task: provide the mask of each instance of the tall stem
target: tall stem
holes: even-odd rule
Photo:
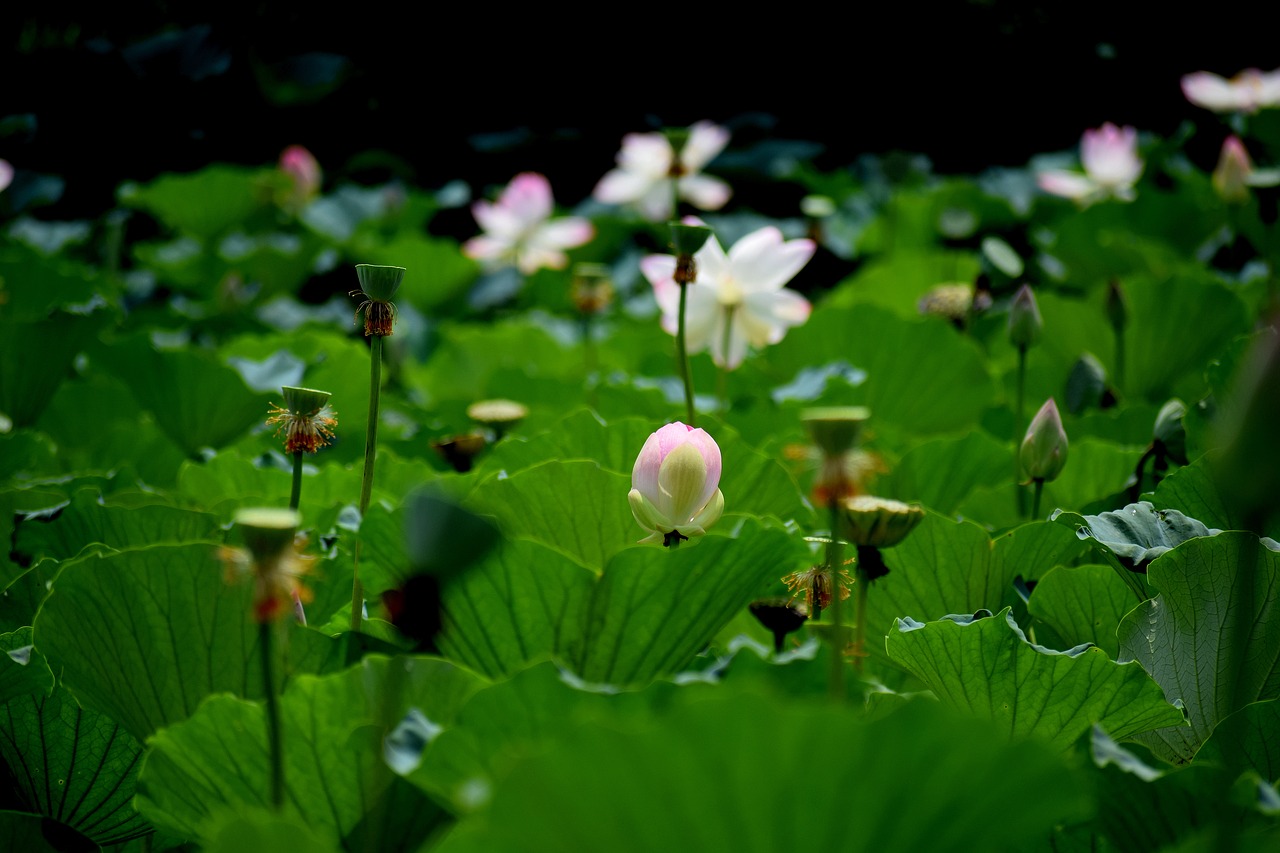
[[[844,696],[844,675],[842,589],[839,582],[839,574],[843,560],[843,544],[838,536],[838,503],[834,499],[829,503],[831,534],[827,550],[827,570],[829,574],[832,593],[832,653],[829,686],[830,695],[837,701]]]
[[[302,481],[303,455],[303,451],[294,451],[292,486],[289,508],[295,510],[299,507]]]
[[[1022,474],[1019,456],[1020,445],[1026,428],[1024,417],[1025,385],[1027,345],[1018,345],[1018,363],[1014,433],[1014,485],[1017,511],[1019,519],[1026,514],[1026,493],[1020,484]]]
[[[274,679],[274,661],[273,642],[274,622],[264,621],[259,624],[259,643],[262,655],[261,666],[264,682],[264,692],[266,703],[266,715],[269,756],[269,791],[272,808],[278,812],[283,809],[285,792],[284,771],[280,712]]]
[[[866,607],[870,582],[864,574],[855,569],[855,584],[857,591],[855,617],[856,621],[854,651],[854,667],[860,676],[863,671],[866,615]]]
[[[686,406],[687,425],[691,427],[696,426],[696,415],[694,401],[694,394],[686,346],[686,315],[689,284],[680,283],[680,296],[678,314],[677,343],[677,362],[683,382]]]
[[[1036,520],[1040,518],[1040,511],[1041,499],[1045,480],[1041,478],[1034,479],[1034,496],[1032,514],[1032,519]]]
[[[375,334],[371,336],[370,347],[371,370],[370,375],[370,392],[363,474],[359,508],[362,520],[366,512],[370,501],[376,457],[383,337]],[[352,596],[352,607],[350,623],[353,633],[361,629],[364,598],[363,586],[359,576],[359,565],[360,544],[358,540],[355,549]]]

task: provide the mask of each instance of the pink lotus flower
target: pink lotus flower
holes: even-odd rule
[[[591,222],[579,217],[550,218],[555,206],[548,180],[541,174],[529,172],[517,175],[501,193],[496,203],[480,201],[472,206],[473,215],[485,233],[466,242],[461,249],[469,257],[494,264],[513,263],[522,274],[529,275],[544,267],[558,269],[565,267],[568,260],[563,250],[580,246],[590,241],[595,234]]]
[[[1133,187],[1143,171],[1143,162],[1137,153],[1137,131],[1129,125],[1122,129],[1106,122],[1101,128],[1085,131],[1081,144],[1081,159],[1085,174],[1060,170],[1049,170],[1039,173],[1037,179],[1040,188],[1047,192],[1087,203],[1109,196],[1126,201],[1134,199]]]
[[[1186,98],[1193,104],[1217,112],[1230,112],[1253,113],[1263,108],[1280,106],[1280,69],[1264,73],[1257,69],[1245,69],[1230,80],[1209,72],[1202,71],[1186,75],[1181,79],[1181,87]]]
[[[688,139],[677,154],[666,136],[661,133],[628,134],[616,159],[618,166],[603,177],[594,190],[594,197],[603,203],[635,205],[646,219],[657,222],[669,219],[673,214],[676,195],[703,210],[719,210],[731,196],[731,189],[721,180],[700,173],[724,149],[729,139],[729,130],[707,121],[701,121],[690,127]]]
[[[293,180],[294,200],[304,202],[315,196],[321,188],[322,172],[317,160],[307,149],[299,145],[292,145],[285,149],[280,156],[279,169]]]
[[[706,431],[675,422],[664,426],[648,437],[635,463],[628,498],[635,520],[651,534],[639,541],[673,545],[684,539],[705,534],[706,529],[716,522],[723,512],[724,498],[718,487],[722,469],[721,453],[717,444]]]
[[[714,363],[730,370],[737,368],[745,358],[748,345],[758,347],[780,342],[788,328],[805,323],[811,313],[811,305],[802,295],[783,288],[813,256],[817,246],[809,239],[784,240],[779,229],[768,225],[743,237],[726,253],[713,235],[695,255],[697,278],[689,287],[686,318],[686,347],[691,354],[709,347]],[[680,288],[674,281],[676,259],[669,255],[650,255],[641,260],[641,270],[653,286],[666,331],[674,335],[677,331]],[[685,222],[702,224],[690,216]]]
[[[11,164],[7,160],[0,159],[0,192],[8,187],[12,181],[14,176],[14,170]]]

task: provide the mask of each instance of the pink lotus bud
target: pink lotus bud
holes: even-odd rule
[[[1008,325],[1009,338],[1015,346],[1025,348],[1034,345],[1040,338],[1043,327],[1043,323],[1034,294],[1029,285],[1023,284],[1016,293],[1010,307]]]
[[[1051,397],[1040,409],[1030,423],[1020,448],[1019,459],[1023,472],[1029,480],[1052,481],[1058,476],[1065,464],[1068,448],[1068,440],[1055,402]]]
[[[628,499],[637,522],[651,534],[641,542],[661,542],[669,547],[691,537],[701,535],[723,514],[724,498],[718,487],[721,471],[721,454],[718,445],[703,429],[696,429],[677,422],[662,427],[647,439],[634,465],[631,490]]]
[[[8,161],[0,159],[0,192],[9,186],[13,179],[14,175],[14,169]]]
[[[1232,134],[1224,141],[1218,163],[1212,175],[1212,183],[1221,198],[1228,203],[1244,203],[1249,197],[1248,181],[1252,170],[1252,164],[1247,151],[1240,139]]]
[[[318,193],[321,186],[322,172],[317,160],[307,149],[299,145],[291,145],[282,152],[279,163],[279,169],[293,179],[296,198],[308,199]]]

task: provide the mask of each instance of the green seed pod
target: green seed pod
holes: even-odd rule
[[[390,302],[401,283],[406,272],[406,268],[397,266],[362,264],[357,264],[356,269],[362,291],[371,301]]]
[[[832,457],[848,453],[858,442],[863,424],[870,418],[870,410],[864,407],[823,407],[804,410],[801,417],[808,428],[814,442],[826,456]]]
[[[924,519],[924,511],[921,506],[873,496],[861,495],[846,500],[840,507],[841,536],[859,547],[888,548],[899,544]]]

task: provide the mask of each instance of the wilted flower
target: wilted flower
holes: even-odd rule
[[[1257,69],[1246,69],[1230,79],[1208,72],[1201,71],[1185,75],[1181,80],[1181,87],[1186,98],[1193,104],[1218,112],[1233,112],[1252,113],[1262,108],[1280,106],[1280,69],[1265,73]]]
[[[748,345],[759,347],[779,342],[789,328],[806,322],[812,307],[804,297],[783,287],[812,258],[817,246],[809,239],[784,240],[780,230],[768,225],[741,238],[727,254],[713,235],[694,256],[697,269],[696,282],[687,286],[686,347],[691,354],[709,347],[714,363],[731,370],[737,368],[745,358]],[[666,332],[676,334],[681,288],[675,283],[676,257],[669,255],[650,255],[641,260],[641,270],[653,286]]]
[[[1009,339],[1014,346],[1024,348],[1032,346],[1039,340],[1043,327],[1043,323],[1034,294],[1029,285],[1023,284],[1016,293],[1010,307],[1008,325]]]
[[[564,217],[552,219],[554,204],[549,182],[542,174],[527,172],[516,176],[501,193],[496,203],[479,201],[471,208],[476,220],[485,233],[466,242],[461,249],[467,256],[481,261],[514,264],[522,274],[529,275],[541,268],[561,269],[568,263],[564,250],[583,245],[594,237],[594,229],[590,222],[580,217]]]
[[[2,191],[10,185],[14,176],[14,167],[7,161],[0,158],[0,191]]]
[[[595,187],[594,196],[598,201],[615,204],[634,204],[647,220],[660,221],[671,218],[676,195],[703,210],[718,210],[726,203],[732,191],[722,180],[701,174],[702,169],[722,151],[729,139],[729,130],[707,121],[701,121],[688,128],[688,136],[677,152],[668,137],[661,133],[632,133],[624,137],[616,168],[608,172]]]
[[[386,265],[356,264],[356,270],[362,289],[350,291],[350,296],[363,299],[356,309],[356,318],[358,322],[361,311],[365,312],[364,336],[376,335],[385,337],[393,334],[397,308],[391,300],[404,277],[406,268]]]
[[[634,517],[641,526],[651,533],[640,542],[659,542],[671,547],[684,539],[701,535],[721,517],[725,500],[718,487],[722,466],[720,448],[706,431],[675,422],[664,426],[648,437],[633,467],[632,487],[628,497]]]
[[[838,588],[841,600],[847,600],[850,596],[850,587],[854,581],[848,570],[843,568],[834,573],[835,581],[833,589],[832,574],[825,566],[819,565],[795,572],[781,579],[791,592],[790,602],[803,595],[807,613],[818,613],[829,608],[834,597],[834,588]]]
[[[1085,131],[1081,144],[1081,160],[1086,174],[1059,170],[1050,170],[1039,173],[1037,178],[1040,188],[1049,193],[1088,203],[1109,195],[1128,202],[1134,198],[1133,187],[1143,171],[1143,162],[1137,153],[1137,131],[1128,125],[1122,129],[1106,122],[1101,128]]]
[[[310,593],[298,580],[308,572],[312,559],[299,554],[296,530],[301,520],[295,509],[251,508],[238,511],[234,521],[247,549],[224,547],[218,551],[226,569],[228,582],[234,582],[243,577],[252,577],[255,589],[254,602],[254,616],[257,621],[266,622],[278,618],[285,612],[286,602],[292,601],[300,621],[306,622],[301,609],[302,602],[310,600]]]
[[[1068,440],[1055,401],[1050,397],[1033,418],[1027,430],[1019,451],[1019,459],[1022,469],[1028,480],[1052,481],[1058,476],[1065,464],[1068,450]]]
[[[282,431],[286,432],[285,453],[316,453],[320,447],[327,445],[334,435],[331,427],[336,424],[336,414],[328,406],[329,392],[289,386],[282,387],[285,406],[272,406],[270,410],[271,416],[265,422],[269,425],[278,425],[276,436]]]
[[[299,145],[291,145],[283,151],[279,160],[279,169],[291,179],[293,189],[291,200],[295,205],[300,206],[315,196],[321,190],[322,172],[317,160],[307,149]]]

